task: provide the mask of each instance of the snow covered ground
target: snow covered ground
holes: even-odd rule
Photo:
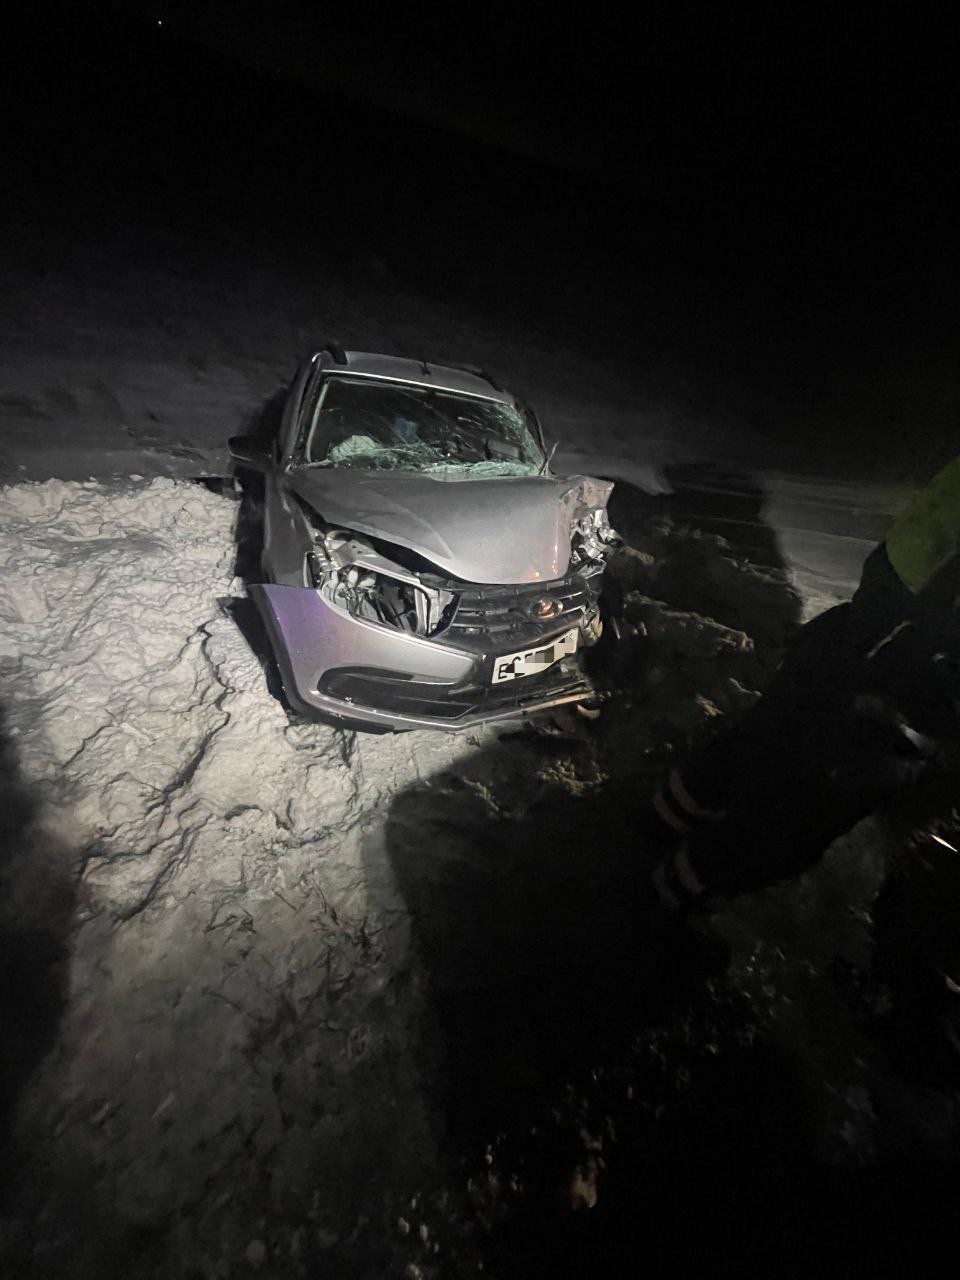
[[[419,1103],[423,1084],[414,1062],[419,1035],[397,977],[409,969],[409,928],[385,862],[377,879],[364,867],[362,844],[387,798],[404,786],[447,767],[480,745],[477,736],[414,735],[392,740],[290,722],[230,611],[243,592],[232,571],[237,502],[190,483],[159,479],[109,484],[53,481],[9,487],[0,496],[2,698],[25,792],[43,798],[3,874],[14,895],[4,904],[5,921],[43,933],[56,927],[49,911],[51,881],[75,894],[75,937],[68,968],[51,967],[50,982],[61,982],[65,1009],[55,1052],[45,1064],[28,1103],[67,1185],[54,1186],[51,1212],[69,1220],[78,1212],[76,1181],[84,1213],[128,1227],[167,1218],[185,1204],[249,1203],[256,1189],[244,1183],[269,1165],[270,1203],[296,1202],[302,1215],[318,1197],[317,1222],[336,1238],[361,1214],[366,1169],[357,1169],[355,1146],[359,1127],[370,1168],[426,1166],[434,1155],[430,1116]],[[78,1275],[99,1271],[96,1258],[77,1262]]]

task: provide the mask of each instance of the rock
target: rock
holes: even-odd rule
[[[263,1240],[255,1239],[248,1244],[244,1254],[245,1259],[251,1267],[258,1269],[265,1263],[267,1256],[267,1249]]]
[[[568,1203],[573,1210],[590,1209],[594,1208],[598,1200],[598,1167],[594,1158],[590,1157],[583,1165],[578,1165],[573,1172],[568,1187]]]

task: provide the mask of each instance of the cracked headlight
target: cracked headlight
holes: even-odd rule
[[[418,575],[384,557],[364,538],[347,530],[332,530],[317,534],[315,547],[306,554],[304,570],[305,584],[319,590],[330,603],[359,619],[416,635],[431,636],[444,629],[458,602],[454,592],[424,582]]]

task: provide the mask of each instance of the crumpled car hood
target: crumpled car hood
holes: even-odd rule
[[[404,546],[420,554],[451,575],[475,583],[528,583],[561,578],[569,568],[571,531],[575,522],[592,510],[606,505],[613,483],[584,476],[468,479],[329,468],[290,473],[285,479],[295,493],[317,511],[324,520]]]

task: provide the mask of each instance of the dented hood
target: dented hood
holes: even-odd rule
[[[527,583],[563,577],[569,567],[571,531],[575,522],[592,509],[605,506],[613,484],[589,477],[523,477],[468,479],[329,468],[288,473],[286,483],[326,521],[410,548],[451,575],[475,583]]]

